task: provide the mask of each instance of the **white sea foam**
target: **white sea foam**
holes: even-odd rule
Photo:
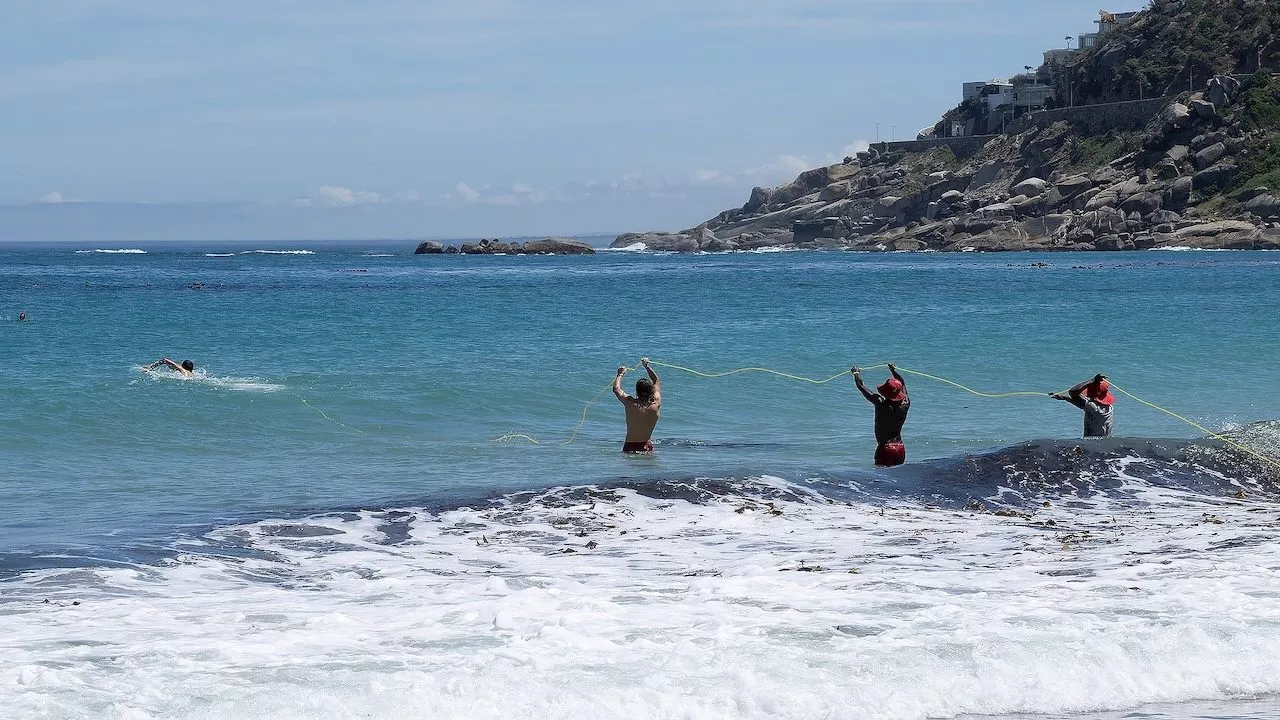
[[[138,368],[147,377],[157,380],[173,380],[196,383],[221,389],[246,392],[274,392],[284,389],[285,386],[265,381],[261,378],[253,377],[219,376],[207,374],[204,370],[198,368],[192,375],[183,374],[166,367],[149,370],[143,365]]]
[[[75,254],[90,254],[94,253],[103,254],[147,254],[145,250],[133,248],[126,248],[124,249],[100,249],[78,250],[74,251]]]
[[[256,250],[243,251],[239,254],[255,254],[278,255],[316,255],[315,251],[302,249],[296,250],[278,250],[258,249]]]
[[[203,257],[218,258],[234,257],[236,255],[233,253],[205,253]]]
[[[642,242],[637,242],[623,247],[613,248],[605,248],[604,251],[621,252],[644,252],[648,250],[648,246]]]
[[[394,254],[388,253],[366,253],[363,257],[394,257]]]
[[[1165,246],[1163,247],[1151,248],[1150,251],[1155,252],[1235,252],[1235,250],[1224,248],[1201,248],[1185,246]]]
[[[1276,505],[1232,502],[1153,488],[1129,479],[1132,502],[1089,501],[1079,508],[1045,507],[1032,520],[921,507],[723,499],[702,505],[644,497],[631,491],[445,512],[357,513],[229,527],[191,544],[177,562],[159,568],[42,571],[10,583],[0,627],[0,702],[13,717],[202,718],[847,718],[922,719],[984,714],[1075,712],[1280,691],[1280,546],[1273,534]],[[1115,462],[1116,477],[1123,479],[1140,458]],[[218,552],[227,542],[263,553]]]

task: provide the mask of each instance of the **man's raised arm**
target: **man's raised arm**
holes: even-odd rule
[[[859,371],[857,367],[852,367],[850,371],[852,374],[857,388],[868,401],[873,404],[878,404],[879,399],[877,395],[868,391],[864,384]]]
[[[894,363],[888,363],[887,367],[890,372],[892,377],[902,383],[905,392],[906,387],[906,382],[904,377],[898,371]]]
[[[620,366],[617,370],[613,383],[612,388],[613,393],[618,400],[625,403],[629,398],[628,394],[622,390],[621,383],[622,378],[628,369],[624,366]]]
[[[659,376],[651,366],[649,358],[645,357],[641,359],[641,363],[654,387],[654,402],[660,404],[661,400],[661,389]]]

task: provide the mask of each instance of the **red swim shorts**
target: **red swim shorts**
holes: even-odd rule
[[[622,452],[627,453],[644,453],[653,452],[654,449],[651,441],[646,441],[642,442],[624,442]]]
[[[906,462],[906,449],[904,444],[900,442],[891,442],[878,445],[875,455],[875,465],[883,467],[892,467],[901,465]]]

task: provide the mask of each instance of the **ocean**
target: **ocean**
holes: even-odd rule
[[[1280,312],[1280,254],[1241,252],[962,255],[781,252],[683,256],[609,250],[590,257],[413,256],[411,244],[0,245],[0,709],[3,718],[889,718],[1280,718]],[[847,375],[822,385],[760,372],[700,377],[752,366],[819,380],[887,361],[988,394],[1059,391],[1103,371],[1123,390],[1221,436],[1121,395],[1112,440],[1082,441],[1080,411],[1042,395],[987,398],[911,373],[906,467],[873,468],[872,412]],[[622,411],[607,390],[617,366],[659,360],[664,402],[653,456],[622,456]],[[195,361],[195,378],[141,368],[161,357]]]

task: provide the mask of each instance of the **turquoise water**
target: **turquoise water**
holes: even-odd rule
[[[871,411],[846,378],[822,387],[754,374],[711,380],[662,369],[665,404],[654,457],[621,457],[622,413],[608,392],[599,398],[573,444],[560,446],[620,364],[634,365],[641,356],[711,372],[756,365],[825,379],[853,365],[891,361],[989,392],[1061,390],[1102,370],[1122,388],[1220,432],[1280,419],[1280,366],[1276,363],[1280,318],[1269,306],[1280,291],[1280,255],[1265,253],[982,255],[783,253],[683,256],[608,251],[588,258],[411,256],[404,246],[313,244],[262,249],[307,249],[314,254],[243,253],[247,248],[144,246],[145,253],[77,253],[68,247],[0,247],[0,514],[0,572],[12,593],[37,581],[67,593],[84,586],[56,573],[62,568],[154,568],[173,562],[175,544],[272,519],[401,508],[443,513],[516,491],[610,483],[761,477],[853,487],[893,483],[929,468],[1036,439],[1074,440],[1081,430],[1078,410],[1046,398],[982,399],[926,379],[908,377],[914,406],[904,435],[915,470],[876,472],[872,467]],[[1129,438],[1194,439],[1199,431],[1124,397],[1117,408],[1117,434]],[[1079,711],[1028,691],[1022,704],[927,706],[930,713]],[[1095,710],[1216,697],[1209,689],[1180,696],[1154,691],[1121,693]],[[26,705],[32,716],[93,716],[121,699]],[[202,377],[192,381],[139,369],[160,356],[194,360]],[[1280,613],[1276,587],[1248,590],[1268,624]],[[636,696],[630,717],[661,716],[672,707]],[[1280,666],[1274,653],[1234,672],[1249,677]],[[234,714],[248,691],[199,706]],[[1274,693],[1278,688],[1263,681],[1227,690],[1229,695]],[[193,716],[195,709],[156,703],[154,716]],[[439,699],[421,704],[447,716],[469,714]],[[768,715],[760,700],[740,706],[736,716]],[[492,442],[507,433],[528,434],[544,443]],[[1188,591],[1170,579],[1154,604]],[[406,709],[374,707],[370,716],[393,717]],[[1199,520],[1204,508],[1192,508],[1176,522]],[[1178,682],[1199,688],[1193,669]],[[85,660],[82,679],[102,669]]]

